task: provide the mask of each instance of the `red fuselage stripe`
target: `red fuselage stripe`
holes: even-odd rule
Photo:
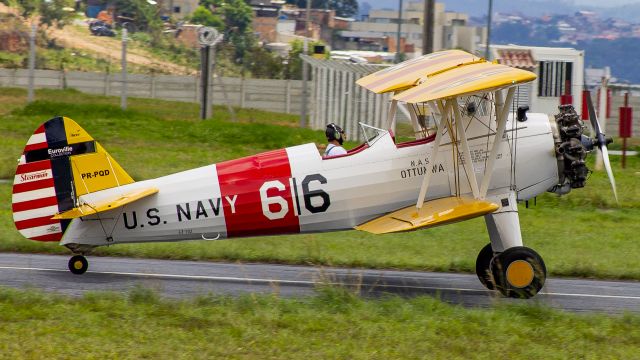
[[[29,239],[33,240],[46,242],[44,241],[58,241],[62,239],[62,237],[63,233],[53,233],[55,234],[49,234],[40,236],[36,236]]]
[[[39,142],[41,143],[30,144],[25,146],[24,151],[25,152],[47,148],[48,146],[47,142]]]
[[[15,225],[18,230],[21,230],[36,227],[47,225],[55,224],[59,224],[60,220],[51,219],[52,216],[44,216],[46,217],[41,217],[24,220],[15,222]]]
[[[291,170],[286,150],[281,149],[239,159],[224,162],[217,165],[217,170],[227,230],[228,237],[241,237],[259,235],[270,235],[300,232],[299,220],[295,213],[295,205],[290,186]],[[275,199],[274,203],[263,206],[264,197]],[[283,200],[287,205],[287,209],[283,209]],[[265,211],[269,213],[272,218],[267,217]],[[261,196],[261,187],[264,193]]]
[[[41,160],[43,161],[38,161],[30,163],[21,164],[17,167],[16,174],[21,174],[33,172],[38,171],[47,170],[51,169],[51,161],[49,160]]]
[[[33,181],[29,182],[20,184],[13,184],[13,193],[15,194],[30,191],[54,187],[54,181],[52,177],[48,179]]]
[[[15,203],[12,204],[12,210],[14,213],[17,212],[36,209],[51,206],[57,205],[57,199],[54,195],[53,197],[49,197],[43,198],[27,201]]]

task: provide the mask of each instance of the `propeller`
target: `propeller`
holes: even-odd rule
[[[593,131],[595,134],[595,143],[598,147],[602,153],[604,164],[615,198],[617,204],[618,202],[617,192],[616,188],[615,179],[613,175],[608,153],[607,144],[612,142],[611,139],[606,139],[604,133],[603,133],[597,118],[590,94],[586,96],[589,116],[591,123]]]

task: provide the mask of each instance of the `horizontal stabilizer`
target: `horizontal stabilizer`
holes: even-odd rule
[[[480,216],[496,211],[499,207],[498,205],[487,201],[479,200],[469,197],[447,197],[428,201],[419,209],[414,205],[398,210],[355,227],[355,229],[377,234],[410,231],[428,227],[432,227],[465,220]]]
[[[56,214],[52,219],[71,219],[95,214],[97,213],[115,209],[156,193],[160,190],[156,188],[148,188],[144,189],[139,189],[120,195],[115,196],[101,201],[94,204],[84,204],[80,206],[64,212]]]

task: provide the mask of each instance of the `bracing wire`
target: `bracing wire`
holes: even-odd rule
[[[517,151],[518,131],[518,127],[516,123],[515,128],[515,133],[514,148],[515,148],[513,160],[513,169],[514,167],[513,176],[513,185],[514,183],[513,191],[517,190],[516,186],[517,182]],[[516,121],[517,123],[516,119],[517,103],[519,103],[519,95],[520,89],[519,85],[516,89],[516,100],[512,102],[512,121],[515,125]]]

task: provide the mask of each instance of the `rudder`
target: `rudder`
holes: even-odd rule
[[[54,220],[50,218],[57,213],[69,210],[77,206],[77,198],[82,195],[134,182],[133,180],[107,152],[82,128],[74,121],[65,117],[56,117],[42,124],[29,139],[18,164],[13,184],[12,207],[14,222],[19,232],[27,238],[40,241],[59,241],[71,220]]]

